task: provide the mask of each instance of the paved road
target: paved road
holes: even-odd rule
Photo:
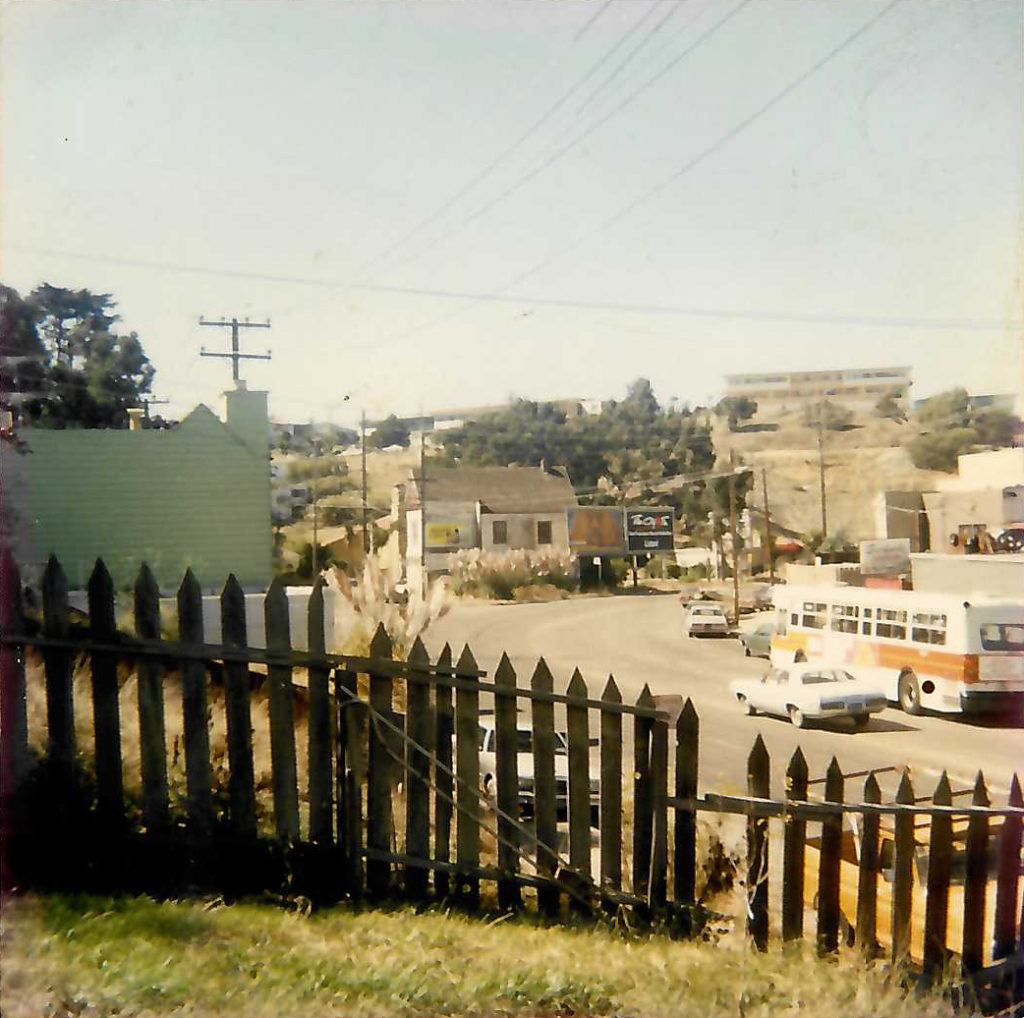
[[[634,701],[646,682],[654,694],[681,694],[692,698],[701,720],[701,783],[703,790],[740,791],[745,787],[745,760],[757,733],[761,732],[773,761],[773,791],[782,793],[785,766],[798,743],[807,758],[812,776],[822,776],[833,754],[846,772],[889,765],[911,767],[917,795],[930,794],[941,770],[948,770],[954,789],[970,786],[979,767],[1000,797],[1006,792],[1013,770],[1024,764],[1024,726],[973,722],[945,717],[910,717],[893,708],[873,717],[868,728],[857,732],[845,724],[799,731],[783,720],[746,716],[729,694],[727,685],[732,678],[763,674],[768,662],[744,658],[738,642],[689,639],[683,635],[679,602],[670,595],[622,596],[522,605],[460,604],[428,631],[426,641],[432,657],[449,641],[456,656],[468,642],[481,669],[493,672],[503,651],[508,653],[522,686],[526,686],[538,658],[544,656],[555,678],[556,689],[563,690],[578,666],[593,696],[599,696],[609,674],[613,674],[626,702]],[[849,783],[848,795],[860,793],[861,779]]]

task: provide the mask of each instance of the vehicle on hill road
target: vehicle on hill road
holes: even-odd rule
[[[722,637],[729,636],[731,632],[729,621],[722,608],[717,603],[700,601],[691,603],[687,606],[684,621],[684,630],[687,636],[695,637],[700,636],[713,636]]]
[[[866,727],[872,713],[881,712],[887,705],[885,695],[881,690],[859,679],[842,667],[827,667],[819,664],[795,664],[782,668],[771,668],[763,678],[734,680],[730,686],[731,692],[750,714],[762,713],[788,718],[798,728],[806,727],[808,722],[850,718],[856,727]]]

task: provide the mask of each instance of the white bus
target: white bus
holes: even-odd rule
[[[876,680],[888,699],[912,715],[928,710],[946,713],[1019,710],[1024,703],[1024,600],[882,589],[836,586],[774,586],[775,634],[772,639],[771,661],[781,667],[796,660],[844,662],[860,677]]]

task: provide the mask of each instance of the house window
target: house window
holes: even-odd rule
[[[538,545],[548,545],[552,544],[552,525],[551,521],[537,521],[537,541]]]
[[[507,534],[507,521],[492,521],[492,543],[496,545],[507,545],[508,541]]]

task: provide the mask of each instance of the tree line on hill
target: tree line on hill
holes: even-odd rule
[[[447,465],[546,465],[564,467],[584,504],[622,504],[626,488],[639,487],[639,494],[629,500],[636,504],[673,505],[687,533],[704,536],[709,513],[713,515],[716,538],[728,527],[728,480],[725,476],[682,483],[670,493],[653,492],[654,485],[668,478],[714,471],[716,461],[708,410],[660,406],[649,380],[638,377],[628,388],[624,399],[605,402],[600,413],[569,417],[554,404],[519,399],[503,410],[444,433],[441,462]],[[738,512],[742,511],[753,478],[749,473],[736,476],[733,489]]]

